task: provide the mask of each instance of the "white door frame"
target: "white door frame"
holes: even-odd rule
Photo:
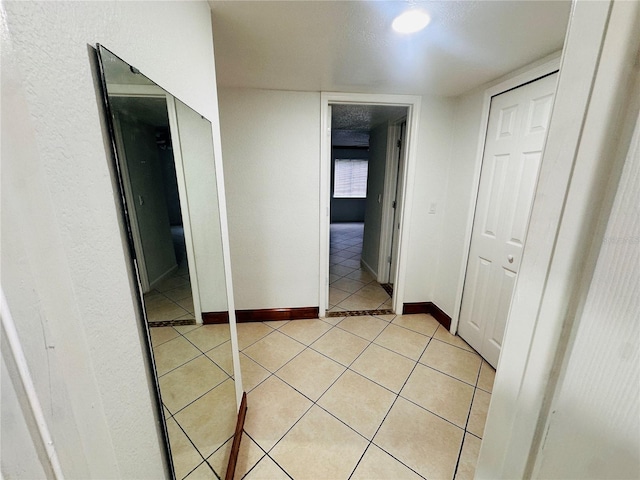
[[[479,131],[475,165],[473,177],[473,193],[470,200],[468,211],[472,212],[468,219],[465,231],[465,248],[458,283],[458,287],[450,330],[453,335],[457,332],[460,316],[466,274],[471,243],[473,226],[479,189],[481,172],[485,147],[488,122],[492,97],[518,87],[559,70],[560,66],[560,51],[539,61],[526,71],[499,83],[487,89],[484,94],[481,122]]]
[[[167,93],[166,98],[169,123],[173,149],[174,164],[175,168],[182,216],[186,250],[192,294],[194,305],[194,312],[197,325],[203,323],[199,286],[191,226],[191,221],[183,159],[178,123],[175,97]]]
[[[330,192],[331,139],[330,120],[330,104],[363,104],[397,106],[403,106],[408,107],[407,115],[406,154],[406,167],[402,181],[404,185],[402,207],[400,214],[400,234],[398,267],[394,284],[393,311],[398,312],[402,310],[404,295],[409,226],[413,195],[413,183],[417,154],[417,143],[421,101],[421,96],[399,95],[321,92],[320,187],[320,242],[319,317],[325,317],[329,286],[329,260]]]
[[[392,246],[394,215],[394,211],[392,204],[395,192],[394,187],[396,188],[400,185],[398,175],[398,166],[400,161],[397,150],[397,143],[400,138],[401,123],[406,121],[406,116],[402,117],[389,123],[388,129],[387,152],[385,166],[385,170],[380,238],[378,264],[378,275],[377,279],[379,283],[387,283],[389,279],[391,265],[388,259]],[[406,162],[406,149],[402,149],[404,157],[402,161]]]

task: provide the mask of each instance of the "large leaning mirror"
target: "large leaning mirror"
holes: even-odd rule
[[[236,425],[237,410],[223,250],[211,122],[206,119],[102,46],[97,46],[105,99],[124,211],[143,309],[162,408],[163,425],[175,478],[225,478]]]

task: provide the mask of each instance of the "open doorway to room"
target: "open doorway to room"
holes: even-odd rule
[[[162,326],[169,322],[173,324],[193,324],[196,320],[187,254],[184,229],[166,100],[164,96],[144,96],[112,95],[110,99],[116,139],[124,166],[122,173],[125,194],[130,205],[130,222],[135,253],[139,270],[144,302],[149,326]]]
[[[329,215],[329,287],[327,307],[330,315],[341,315],[345,312],[367,314],[375,312],[379,314],[392,313],[393,284],[396,272],[398,248],[399,218],[396,214],[402,189],[400,172],[404,164],[404,151],[402,136],[406,126],[407,106],[359,104],[331,104],[331,155]]]

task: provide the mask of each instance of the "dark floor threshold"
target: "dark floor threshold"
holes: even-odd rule
[[[341,311],[327,312],[326,317],[338,317],[361,316],[366,316],[389,315],[393,315],[393,311],[390,309],[380,309],[376,310],[361,310],[345,311]]]
[[[393,298],[393,284],[386,283],[384,284],[380,284],[381,287],[388,293],[391,298]]]
[[[148,321],[148,325],[150,328],[157,327],[180,326],[191,325],[195,325],[196,323],[195,319],[186,319],[182,320],[178,320],[156,321]]]

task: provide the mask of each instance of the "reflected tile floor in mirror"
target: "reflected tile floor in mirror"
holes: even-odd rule
[[[195,324],[195,318],[193,301],[185,243],[183,226],[172,226],[171,231],[178,267],[169,277],[164,279],[149,292],[144,295],[144,301],[147,313],[147,318],[150,326],[154,326],[154,323],[172,321],[190,321]]]
[[[236,422],[237,414],[229,329],[228,325],[158,327],[150,329],[151,337],[176,478],[224,478]]]
[[[495,373],[461,338],[451,335],[428,314],[372,317],[368,316],[238,324],[238,329],[244,388],[248,393],[248,409],[235,478],[260,479],[370,479],[473,478]],[[170,354],[160,363],[166,372],[175,372],[199,359],[210,372],[181,376],[184,382],[193,382],[194,397],[213,383],[224,388],[223,375],[205,362],[202,353],[208,358],[218,358],[210,347],[220,340],[205,340],[217,334],[207,326],[197,329],[190,327],[169,327],[152,329],[156,359],[164,358],[163,346]],[[172,402],[167,414],[179,439],[180,465],[177,478],[216,478],[211,469],[227,456],[228,442],[214,452],[202,444],[200,423],[210,422],[205,408],[195,408],[190,415],[181,414],[185,400],[165,399],[164,391],[174,380],[163,380],[168,373],[161,376],[164,402]],[[215,365],[223,370],[230,366]],[[215,470],[223,478],[223,471]]]
[[[185,261],[171,276],[165,279],[148,293],[144,294],[144,301],[147,313],[147,320],[152,328],[154,323],[178,320],[190,320],[195,323],[194,307],[188,268]]]
[[[391,299],[389,294],[376,280],[372,275],[361,266],[360,260],[362,253],[364,223],[334,223],[330,225],[329,294],[329,312],[364,310],[391,309]]]

